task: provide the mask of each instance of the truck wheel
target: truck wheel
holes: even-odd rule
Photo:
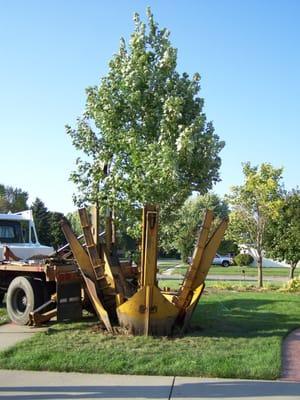
[[[43,291],[42,282],[28,277],[20,277],[15,278],[10,284],[8,288],[6,301],[6,305],[8,314],[11,321],[19,325],[24,325],[28,324],[29,320],[29,314],[43,303]]]

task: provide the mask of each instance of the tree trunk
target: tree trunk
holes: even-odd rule
[[[261,288],[263,287],[263,278],[262,261],[262,254],[260,250],[258,253],[259,257],[258,258],[258,266],[257,264],[258,272],[258,287]]]
[[[296,263],[292,263],[290,267],[289,275],[289,279],[293,279],[294,278],[294,274],[296,267],[297,264]]]

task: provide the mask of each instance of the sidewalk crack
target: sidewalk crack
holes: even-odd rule
[[[171,386],[169,395],[168,400],[171,400],[173,390],[176,377],[177,376],[174,376],[172,381],[172,385]]]

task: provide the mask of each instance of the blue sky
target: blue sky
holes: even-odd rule
[[[65,124],[73,125],[84,109],[86,87],[98,83],[101,76],[105,75],[110,57],[118,50],[120,36],[128,39],[133,29],[132,14],[137,10],[145,19],[145,9],[149,4],[161,27],[167,27],[171,32],[171,43],[178,48],[178,71],[191,73],[199,72],[202,78],[201,96],[205,98],[205,110],[208,120],[212,120],[219,137],[227,142],[222,154],[221,182],[213,189],[220,194],[228,192],[230,186],[242,183],[241,163],[249,160],[253,165],[268,161],[277,167],[284,166],[284,182],[287,190],[299,185],[298,155],[300,151],[299,126],[300,104],[300,51],[300,1],[252,0],[217,0],[103,1],[98,0],[74,1],[0,1],[0,29],[1,51],[0,74],[0,136],[1,156],[0,183],[20,187],[29,192],[31,201],[38,195],[51,210],[66,212],[73,210],[72,197],[75,188],[68,178],[78,155],[64,129]]]

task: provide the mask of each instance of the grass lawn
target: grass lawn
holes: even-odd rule
[[[256,282],[243,281],[242,279],[239,281],[234,281],[206,280],[205,285],[206,289],[211,288],[219,290],[242,291],[258,291]],[[184,279],[171,279],[165,278],[167,279],[159,279],[159,286],[161,289],[168,288],[175,291],[178,290]],[[284,285],[280,282],[273,282],[271,283],[264,283],[264,288],[260,291],[269,291],[276,290],[282,287]]]
[[[243,276],[244,274],[242,271],[246,271],[245,272],[245,276],[257,276],[257,267],[241,267],[234,265],[226,268],[217,266],[216,265],[212,265],[209,271],[209,275],[239,275]],[[263,276],[280,276],[289,277],[289,268],[263,268]],[[180,273],[185,274],[187,266],[183,266],[175,269],[174,273]],[[296,275],[297,273],[299,271],[296,271]]]
[[[10,349],[0,353],[0,368],[108,373],[190,376],[202,376],[263,379],[275,379],[280,375],[281,355],[281,340],[291,330],[300,326],[300,295],[276,292],[236,292],[209,288],[203,296],[194,314],[192,328],[184,337],[164,338],[117,336],[101,333],[95,329],[95,321],[91,320],[78,323],[53,325],[47,333],[38,333],[30,339]]]
[[[245,271],[245,276],[257,277],[257,268],[252,266],[245,267],[237,266],[230,266],[226,268],[219,266],[213,265],[209,271],[209,276],[216,275],[239,275],[244,276],[244,273],[241,271]],[[181,260],[159,260],[158,265],[160,272],[164,272],[166,269],[173,268],[178,265],[171,274],[180,274],[184,275],[188,266],[187,264],[182,264]],[[289,268],[263,268],[263,276],[276,276],[289,277]],[[299,268],[295,272],[295,276],[300,272]]]
[[[0,325],[4,324],[4,323],[8,322],[8,320],[5,306],[0,306]]]

